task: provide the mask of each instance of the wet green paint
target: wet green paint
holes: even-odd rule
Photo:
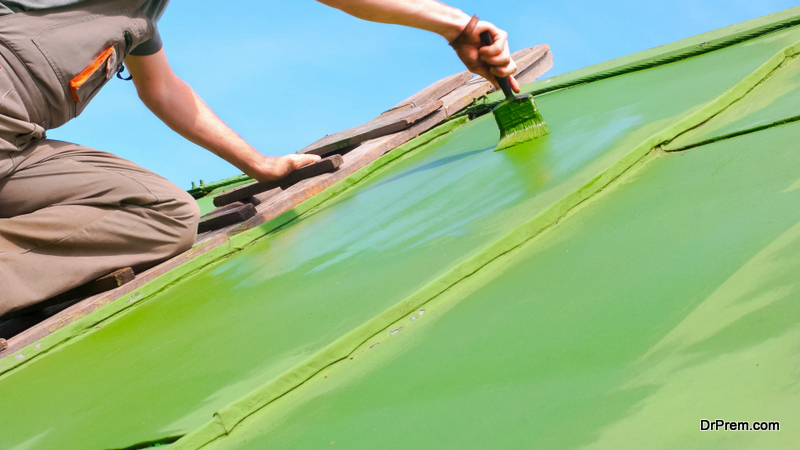
[[[543,234],[430,305],[423,311],[403,318],[354,352],[354,360],[343,360],[249,418],[210,448],[311,448],[331,445],[355,448],[793,448],[800,438],[796,406],[800,400],[796,377],[800,361],[800,301],[800,154],[795,150],[800,124],[792,124],[651,160]],[[700,419],[780,421],[781,432],[700,432]]]
[[[553,132],[548,136],[501,152],[492,152],[499,131],[489,116],[460,127],[456,132],[404,156],[347,192],[239,253],[174,282],[149,300],[76,339],[0,378],[0,409],[15,414],[0,416],[3,444],[66,448],[123,447],[189,432],[209,421],[212,414],[288,370],[493,243],[564,196],[595,183],[599,175],[653,133],[672,125],[732,87],[795,37],[791,33],[770,36],[698,57],[553,93],[536,99]]]
[[[795,56],[778,69],[767,79],[757,86],[742,99],[721,113],[702,125],[682,135],[665,147],[666,150],[678,150],[749,131],[800,119],[800,58]]]
[[[512,147],[546,135],[550,132],[546,122],[537,109],[532,97],[527,95],[507,99],[492,110],[495,119],[500,133],[500,139],[495,149],[497,151]]]

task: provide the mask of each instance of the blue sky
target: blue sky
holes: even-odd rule
[[[365,122],[435,81],[464,69],[441,37],[422,31],[395,26],[364,22],[311,0],[278,1],[246,0],[227,2],[204,0],[173,0],[159,25],[172,68],[235,130],[265,155],[281,155],[294,152],[324,136]],[[541,2],[513,0],[462,0],[448,3],[508,30],[512,51],[542,43],[551,45],[555,63],[548,77],[795,6],[790,0],[682,0]],[[95,98],[83,115],[61,128],[48,132],[49,138],[65,140],[116,153],[162,175],[185,189],[194,181],[213,181],[241,173],[235,167],[176,135],[151,114],[137,98],[132,83],[115,79]]]

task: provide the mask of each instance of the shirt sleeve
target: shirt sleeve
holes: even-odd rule
[[[156,29],[153,38],[139,45],[133,49],[130,53],[131,55],[140,56],[146,56],[154,54],[160,50],[161,50],[163,46],[160,34],[157,28]]]

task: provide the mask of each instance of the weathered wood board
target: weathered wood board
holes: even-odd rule
[[[442,104],[439,99],[416,106],[409,104],[383,113],[377,118],[367,123],[323,138],[297,153],[310,153],[322,156],[350,147],[354,146],[371,139],[401,131],[440,108]]]
[[[552,68],[553,64],[553,55],[548,45],[540,45],[538,46],[529,48],[525,55],[521,55],[517,60],[517,56],[513,56],[517,62],[519,68],[515,78],[522,84],[531,83],[540,77]],[[513,55],[524,51],[522,50]]]
[[[463,71],[440,80],[428,87],[399,103],[395,108],[411,104],[418,105],[440,99],[457,88],[470,80],[473,75],[468,71]]]
[[[243,204],[239,202],[235,202],[211,212],[202,217],[198,225],[198,233],[202,233],[218,229],[235,224],[240,223],[252,217],[257,213],[254,205],[250,203]]]
[[[277,188],[285,189],[298,182],[318,175],[336,170],[343,162],[341,155],[333,155],[308,166],[303,167],[294,171],[288,176],[283,179],[261,183],[256,182],[227,191],[226,191],[214,198],[214,205],[219,207],[227,205],[234,202],[243,200],[261,193]]]

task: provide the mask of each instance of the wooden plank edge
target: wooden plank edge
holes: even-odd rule
[[[548,50],[542,57],[532,63],[531,65],[521,72],[517,78],[520,84],[525,84],[532,83],[535,81],[547,72],[553,67],[553,56],[552,52]]]
[[[336,170],[341,165],[342,161],[341,155],[332,155],[305,167],[301,167],[290,174],[283,179],[260,183],[256,182],[223,192],[214,198],[214,205],[220,207],[255,196],[255,195],[278,188],[284,189],[289,186],[305,179],[317,176],[324,173]]]
[[[383,115],[364,124],[323,138],[297,152],[322,156],[338,151],[349,146],[356,145],[379,137],[396,133],[406,129],[442,107],[442,102],[438,99],[431,102],[411,108],[402,112],[407,115],[400,120],[393,120],[391,114]],[[385,126],[376,126],[381,122],[386,122]],[[374,127],[365,131],[359,129]]]
[[[392,109],[399,108],[410,104],[417,105],[426,101],[432,101],[440,99],[446,95],[470,80],[472,77],[472,73],[468,71],[463,71],[449,76],[435,82],[429,86],[416,93],[399,103]]]
[[[257,213],[254,205],[250,203],[242,204],[238,202],[232,203],[239,206],[218,212],[200,221],[198,225],[198,233],[206,232],[222,228],[229,225],[240,223],[252,217]]]

